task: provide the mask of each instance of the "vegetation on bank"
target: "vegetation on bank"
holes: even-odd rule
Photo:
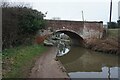
[[[109,29],[113,29],[120,28],[120,20],[117,20],[117,22],[108,22],[107,25]]]
[[[2,44],[3,42],[2,47],[3,48],[2,55],[2,73],[3,78],[26,78],[29,74],[29,72],[33,66],[35,62],[35,59],[41,55],[47,48],[42,45],[40,45],[34,44],[35,40],[36,34],[39,30],[45,29],[45,22],[44,17],[45,15],[41,12],[31,8],[32,7],[28,7],[28,6],[15,3],[14,4],[6,2],[2,2],[1,4],[0,2],[0,7],[2,7]]]
[[[120,29],[119,28],[117,29],[108,29],[107,32],[107,36],[105,38],[99,39],[91,39],[86,43],[86,47],[92,50],[105,53],[115,54],[119,54],[119,50],[120,46],[119,44],[120,42],[118,38],[120,37],[119,33],[118,33]]]
[[[110,38],[114,38],[118,39],[118,37],[119,33],[118,33],[120,30],[120,28],[115,28],[117,29],[108,29],[107,34],[108,37]]]
[[[28,46],[21,46],[14,48],[7,49],[2,52],[3,63],[2,65],[3,69],[2,73],[3,71],[3,78],[24,78],[28,77],[29,74],[31,69],[33,66],[35,62],[35,61],[37,58],[38,57],[41,55],[42,55],[43,52],[47,50],[47,48],[42,45],[32,45]]]
[[[8,2],[3,2],[1,6],[2,8],[2,39],[3,43],[2,45],[3,49],[8,48],[15,47],[23,44],[25,45],[32,44],[34,41],[35,36],[38,30],[44,29],[45,27],[45,22],[44,17],[45,15],[41,12],[31,8],[32,7],[28,7],[25,5],[20,6],[22,5],[20,4],[15,6],[15,2],[14,4],[6,3]]]

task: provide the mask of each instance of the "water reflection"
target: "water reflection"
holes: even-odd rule
[[[58,58],[62,63],[66,69],[71,78],[118,78],[118,57],[116,55],[108,54],[101,53],[92,51],[84,48],[78,47],[72,47],[70,51],[65,55],[63,56],[59,56]]]
[[[100,72],[71,72],[67,74],[69,74],[71,78],[118,78],[118,67],[113,67],[111,68],[106,67],[102,67],[102,71]],[[107,72],[109,72],[109,68],[110,69],[110,73]]]
[[[62,41],[60,40],[57,46],[58,48],[57,56],[62,56],[66,54],[70,51],[70,45],[69,45],[64,41]]]
[[[57,56],[62,56],[66,54],[70,51],[71,40],[70,40],[69,36],[65,35],[67,34],[61,33],[57,33],[57,34],[53,36],[56,38],[57,38],[56,43],[58,49]]]

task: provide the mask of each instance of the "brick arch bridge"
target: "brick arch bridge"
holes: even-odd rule
[[[49,31],[57,32],[61,32],[67,34],[72,40],[74,44],[81,44],[80,40],[81,41],[85,41],[84,40],[86,41],[90,39],[97,38],[102,38],[103,36],[104,29],[103,26],[103,22],[101,21],[84,21],[86,22],[80,21],[75,21],[61,20],[46,20],[46,32],[45,34],[49,34],[50,33],[46,33]]]
[[[75,21],[61,20],[46,20],[47,25],[46,23],[47,30],[48,29],[52,29],[54,31],[64,29],[66,30],[67,29],[75,32],[79,35],[84,39],[97,38],[102,38],[104,30],[103,32],[104,28],[103,30],[103,22],[101,21],[84,21],[86,22],[80,21]]]

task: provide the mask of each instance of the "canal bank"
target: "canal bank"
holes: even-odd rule
[[[86,43],[86,48],[99,52],[101,52],[111,54],[119,54],[120,52],[119,47],[120,49],[120,47],[119,43],[120,45],[119,37],[120,39],[119,31],[120,29],[119,28],[117,29],[107,29],[107,33],[105,35],[102,39],[96,39],[92,38],[87,40]]]
[[[29,73],[30,73],[30,69],[34,66],[34,62],[38,59],[38,56],[41,56],[47,49],[46,47],[42,45],[38,45],[34,44],[35,45],[22,45],[17,47],[6,49],[2,51],[2,76],[3,80],[5,78],[27,78]]]
[[[118,45],[119,43],[118,39],[112,38],[106,38],[104,39],[91,39],[87,40],[85,48],[86,47],[88,49],[90,49],[94,51],[106,53],[111,54],[119,54],[119,51],[120,45]]]
[[[59,61],[59,60],[56,59],[56,53],[57,55],[56,51],[57,53],[57,48],[53,47],[49,47],[49,50],[46,52],[41,56],[40,57],[36,62],[34,66],[31,71],[29,78],[69,78],[69,76],[67,74],[65,69]]]
[[[77,78],[107,78],[117,78],[118,76],[118,56],[110,54],[101,54],[101,52],[96,52],[85,48],[79,47],[71,47],[70,51],[67,53],[61,56],[56,56],[57,48],[53,47],[48,47],[49,49],[43,55],[39,57],[31,71],[29,78],[60,78],[64,79]]]

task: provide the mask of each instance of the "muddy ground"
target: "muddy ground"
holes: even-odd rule
[[[41,56],[39,58],[36,62],[34,67],[32,68],[29,78],[69,78],[69,76],[67,74],[65,69],[60,62],[56,59],[56,56],[57,52],[56,54],[57,48],[53,47],[49,47],[49,50],[47,51]]]

